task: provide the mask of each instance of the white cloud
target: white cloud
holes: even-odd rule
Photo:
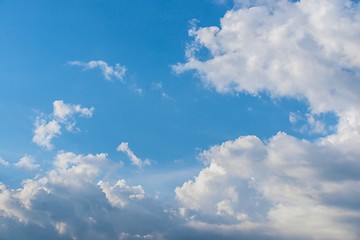
[[[61,121],[65,121],[76,113],[78,113],[83,117],[92,117],[94,110],[94,108],[88,108],[82,107],[79,105],[67,104],[65,103],[61,100],[57,100],[53,102],[53,116]]]
[[[162,98],[169,100],[174,100],[173,98],[168,95],[164,89],[163,84],[161,82],[157,82],[152,84],[153,88],[154,89],[159,91],[161,95]]]
[[[23,157],[19,160],[20,161],[14,164],[14,165],[19,168],[22,168],[30,170],[34,170],[40,167],[40,165],[33,163],[35,162],[33,158],[30,156],[25,156]]]
[[[43,119],[42,119],[37,118],[35,122],[35,127],[33,139],[32,139],[34,143],[38,144],[39,146],[47,148],[47,149],[51,149],[53,146],[51,143],[52,139],[57,136],[61,134],[61,128],[59,124],[56,120],[52,120],[48,122]]]
[[[136,199],[140,200],[145,198],[145,192],[142,186],[141,185],[135,186],[128,186],[125,180],[121,179],[116,182],[115,185],[111,186],[108,182],[101,181],[97,184],[102,190],[105,194],[111,205],[115,207],[125,207],[131,199]]]
[[[130,88],[131,90],[140,96],[142,96],[144,91],[141,87],[139,87],[135,84],[133,84]]]
[[[289,120],[291,124],[296,124],[301,118],[299,115],[299,114],[292,112],[290,112],[289,116]]]
[[[90,154],[86,155],[77,155],[71,152],[59,152],[56,157],[53,163],[54,169],[49,171],[48,174],[52,182],[56,184],[81,188],[82,185],[87,183],[96,181],[96,177],[101,174],[102,170],[106,169],[108,164],[110,163],[107,157],[107,154],[103,153],[94,155]]]
[[[272,97],[288,96],[307,101],[309,105],[309,114],[304,116],[309,128],[321,132],[326,128],[314,117],[330,110],[340,118],[333,134],[311,141],[301,140],[283,133],[263,141],[255,136],[246,136],[211,147],[200,155],[206,165],[195,178],[176,188],[176,198],[179,204],[179,214],[186,225],[194,229],[183,228],[174,212],[161,206],[147,195],[142,185],[131,185],[116,173],[120,165],[110,160],[106,153],[81,155],[69,152],[60,152],[56,155],[52,169],[34,179],[24,180],[20,188],[12,189],[0,182],[0,238],[11,239],[18,234],[44,239],[68,238],[77,239],[288,239],[359,239],[360,203],[360,164],[359,160],[360,128],[359,34],[360,30],[358,9],[353,8],[350,1],[317,1],[303,0],[297,3],[286,1],[265,0],[259,1],[238,1],[242,8],[228,11],[222,20],[221,27],[192,28],[188,33],[196,39],[187,49],[188,62],[174,67],[177,72],[195,70],[206,85],[213,86],[218,92],[246,92],[257,95],[267,91]],[[57,101],[50,120],[40,119],[35,134],[39,145],[49,148],[53,138],[61,133],[60,127],[74,124],[73,114],[91,117],[93,110]],[[69,64],[81,66],[87,69],[100,68],[107,79],[116,78],[116,69],[99,60],[85,63],[75,61]],[[116,150],[126,153],[133,165],[144,167],[150,161],[138,158],[124,141]],[[200,60],[197,50],[209,50],[211,57],[207,60]],[[289,115],[290,122],[297,123],[299,119],[294,115]],[[255,2],[257,7],[250,7]]]
[[[53,114],[49,116],[50,120],[48,120],[41,116],[36,119],[33,139],[32,138],[33,142],[40,146],[52,150],[53,146],[51,142],[53,138],[61,134],[61,128],[63,124],[67,131],[73,131],[74,127],[76,124],[74,117],[75,114],[78,114],[82,117],[92,117],[94,111],[94,107],[88,108],[82,107],[79,105],[68,104],[63,102],[62,100],[57,100],[53,102]]]
[[[159,233],[148,234],[144,235],[137,234],[133,235],[128,233],[121,233],[120,237],[119,235],[119,240],[128,240],[145,239],[164,240],[166,239],[163,234]]]
[[[317,134],[325,135],[335,130],[335,127],[330,124],[326,124],[325,120],[321,120],[319,114],[314,114],[310,113],[302,114],[300,112],[294,113],[295,112],[290,112],[289,116],[289,120],[295,129],[302,133]]]
[[[126,67],[122,66],[118,63],[114,66],[109,66],[105,61],[99,60],[97,61],[82,62],[80,61],[70,61],[69,64],[71,65],[83,67],[84,70],[99,68],[102,72],[103,75],[106,80],[110,80],[114,78],[116,78],[122,81],[124,77],[126,72]]]
[[[117,151],[120,151],[126,154],[128,154],[127,155],[131,161],[133,165],[140,167],[143,167],[147,165],[150,165],[150,161],[146,159],[144,160],[142,160],[139,158],[133,153],[129,147],[127,142],[123,142],[117,147]]]
[[[332,1],[318,1],[302,0],[297,2],[277,0],[246,1],[237,8],[228,11],[222,19],[220,27],[190,28],[189,35],[195,38],[186,53],[187,63],[174,66],[174,70],[179,73],[193,69],[205,85],[213,87],[220,93],[245,92],[255,95],[266,93],[274,98],[285,97],[292,97],[307,103],[310,111],[303,116],[293,113],[288,116],[293,125],[303,122],[302,131],[325,134],[331,134],[313,141],[299,140],[282,132],[265,142],[254,136],[247,136],[215,146],[204,152],[202,156],[207,165],[195,179],[185,182],[183,186],[176,189],[176,196],[182,207],[182,212],[190,226],[207,231],[217,230],[222,232],[240,234],[246,232],[263,234],[263,238],[271,237],[289,239],[358,239],[360,233],[357,227],[360,219],[360,210],[356,200],[360,198],[359,185],[360,164],[359,160],[360,128],[360,57],[355,53],[360,52],[360,15],[357,4],[351,1],[336,0]],[[333,130],[317,117],[330,111],[340,119],[337,125]],[[201,54],[205,50],[209,52],[210,56],[206,61]]]
[[[122,239],[126,235],[128,239],[156,239],[168,231],[171,219],[161,206],[148,196],[142,186],[138,185],[133,186],[127,183],[123,179],[119,179],[118,169],[121,165],[109,159],[105,153],[80,155],[70,152],[59,152],[54,159],[53,168],[33,179],[25,179],[20,188],[12,189],[0,182],[0,239],[19,239],[26,238],[23,234],[30,236],[37,236],[42,233],[42,239]]]
[[[360,185],[360,164],[358,160],[359,150],[353,155],[331,144],[320,142],[313,143],[303,140],[299,140],[283,133],[279,133],[265,143],[254,136],[241,137],[233,141],[229,141],[203,152],[201,156],[208,166],[202,170],[195,179],[185,182],[183,186],[176,189],[176,195],[179,202],[187,211],[185,215],[188,219],[190,225],[196,226],[200,223],[208,226],[208,230],[219,224],[227,226],[228,230],[242,232],[247,226],[260,231],[265,231],[264,235],[294,238],[319,239],[356,239],[360,233],[357,227],[360,216],[360,209],[355,203],[360,195],[360,191],[356,190]]]
[[[10,163],[6,161],[6,160],[1,157],[0,158],[0,165],[7,167],[10,166]]]
[[[194,38],[194,44],[210,52],[211,57],[206,61],[196,57],[198,48],[190,48],[191,54],[187,53],[188,59],[187,63],[174,66],[174,70],[179,73],[190,70],[195,70],[205,85],[212,86],[218,91],[224,93],[236,91],[258,94],[264,91],[275,97],[288,96],[308,100],[312,112],[317,113],[332,111],[345,114],[350,106],[359,109],[360,95],[359,71],[360,67],[360,58],[356,53],[360,51],[360,28],[357,23],[360,18],[360,13],[351,7],[351,1],[335,0],[330,3],[324,0],[315,2],[306,0],[295,3],[289,1],[271,0],[254,7],[228,11],[222,19],[220,27],[206,27],[195,29],[189,31]]]
[[[314,133],[327,134],[328,132],[327,128],[324,122],[321,121],[315,118],[317,117],[313,114],[306,114],[307,121],[310,131],[310,132]]]

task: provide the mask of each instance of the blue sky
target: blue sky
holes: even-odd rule
[[[118,142],[129,141],[138,154],[157,160],[159,167],[173,165],[173,160],[181,160],[191,165],[197,164],[194,160],[197,151],[240,135],[255,134],[263,138],[268,138],[280,130],[292,131],[288,119],[289,111],[305,107],[295,101],[278,100],[282,103],[275,103],[266,96],[261,98],[242,94],[220,95],[210,89],[204,88],[194,77],[192,73],[180,75],[173,73],[171,66],[184,60],[184,53],[186,46],[191,40],[187,34],[191,19],[197,19],[200,25],[216,25],[224,12],[229,8],[230,4],[219,4],[209,1],[167,3],[163,1],[148,3],[141,1],[131,3],[127,1],[102,3],[89,1],[77,4],[61,3],[30,3],[6,2],[2,3],[2,40],[3,63],[1,88],[3,120],[1,144],[2,155],[10,160],[16,161],[24,154],[49,154],[49,151],[43,151],[31,142],[34,120],[40,112],[47,114],[52,112],[52,101],[59,100],[96,108],[96,112],[91,120],[79,119],[83,129],[81,133],[66,133],[60,138],[54,140],[57,146],[53,151],[60,149],[81,152],[101,152],[114,153]],[[110,65],[120,64],[126,66],[127,72],[123,80],[104,81],[100,70],[83,71],[66,63],[75,60],[88,61],[102,59]],[[258,128],[266,119],[267,127]],[[271,116],[267,112],[278,112]],[[142,90],[137,94],[136,89]]]
[[[179,1],[122,1],[0,1],[0,229],[0,238],[21,239],[27,232],[39,237],[57,239],[201,239],[212,237],[216,239],[264,239],[358,239],[360,232],[355,228],[360,219],[359,202],[359,162],[358,137],[360,126],[360,60],[357,53],[360,49],[359,7],[357,1],[288,1],[284,0],[248,1],[183,0]],[[61,203],[64,209],[60,211],[55,206]],[[297,229],[306,223],[305,231]]]

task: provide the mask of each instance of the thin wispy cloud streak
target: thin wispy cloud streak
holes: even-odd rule
[[[69,61],[68,63],[69,65],[82,67],[83,70],[89,70],[99,68],[101,71],[105,79],[111,81],[109,80],[117,79],[122,81],[126,73],[126,67],[122,66],[118,63],[115,64],[115,66],[111,66],[103,60],[96,60],[98,61],[93,60],[93,61],[86,62],[78,61]]]
[[[146,159],[144,160],[142,160],[136,156],[133,152],[129,147],[128,143],[126,142],[122,142],[117,148],[116,150],[122,152],[126,154],[130,160],[132,164],[136,166],[141,168],[147,165],[150,165],[150,161]]]

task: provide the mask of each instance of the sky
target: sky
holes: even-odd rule
[[[360,239],[360,110],[360,7],[358,1],[344,0],[195,0],[47,1],[1,0],[0,6],[0,239],[70,239],[177,239]]]

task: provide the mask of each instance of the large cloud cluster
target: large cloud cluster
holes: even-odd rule
[[[318,1],[304,0],[296,2],[292,2],[285,0],[272,0],[252,7],[228,11],[221,20],[221,27],[192,28],[189,32],[195,39],[193,44],[189,45],[187,63],[174,66],[175,71],[180,72],[191,70],[195,70],[205,84],[213,87],[220,93],[237,92],[246,92],[252,94],[266,92],[275,97],[281,97],[288,96],[307,101],[313,113],[319,113],[333,111],[344,117],[340,121],[345,121],[356,113],[358,118],[359,109],[360,75],[359,77],[360,58],[358,54],[360,50],[360,33],[358,5],[350,1],[337,0],[329,2],[324,0]],[[210,54],[210,58],[204,61],[201,56],[197,58],[197,52],[205,48]]]
[[[24,180],[20,189],[11,189],[0,182],[0,226],[2,239],[24,239],[31,235],[33,239],[37,238],[48,239],[160,239],[161,232],[166,232],[169,227],[170,217],[159,204],[147,196],[142,186],[131,186],[123,179],[116,180],[117,174],[109,175],[119,170],[122,165],[111,160],[104,153],[93,155],[78,155],[71,152],[59,152],[54,159],[53,168],[47,171],[43,176],[32,179]]]
[[[210,86],[220,93],[247,93],[255,95],[268,94],[273,98],[290,97],[307,102],[309,109],[304,118],[308,125],[303,128],[322,133],[323,137],[311,141],[297,138],[281,132],[265,141],[256,136],[243,136],[212,147],[202,152],[199,157],[206,164],[196,177],[175,189],[177,205],[175,210],[148,196],[142,185],[131,185],[117,173],[123,163],[111,160],[106,153],[82,155],[64,151],[57,151],[51,169],[44,169],[26,154],[14,167],[32,169],[37,175],[33,178],[24,180],[20,188],[14,189],[0,182],[0,239],[70,239],[319,239],[360,239],[360,160],[360,17],[359,4],[349,0],[302,0],[298,1],[276,0],[235,1],[237,8],[228,11],[222,19],[220,27],[191,28],[189,33],[195,39],[186,52],[187,62],[173,67],[178,73],[193,70],[206,86]],[[52,148],[52,139],[61,134],[62,127],[71,132],[76,124],[74,116],[91,117],[94,109],[66,103],[60,100],[53,103],[54,109],[50,116],[41,116],[36,120],[33,141],[41,147]],[[118,65],[112,67],[103,61],[80,62],[75,60],[69,64],[89,69],[100,68],[106,79],[123,79],[126,69]],[[150,164],[150,160],[138,158],[126,142],[122,142],[116,150],[127,154],[132,164],[141,168]],[[337,116],[338,122],[333,130],[324,122],[319,122],[316,116],[328,112]],[[302,118],[291,112],[288,119],[295,124]],[[0,157],[0,167],[11,168],[11,164]]]
[[[194,70],[205,84],[214,87],[219,93],[244,92],[256,95],[266,93],[275,98],[290,97],[306,101],[309,107],[309,124],[321,130],[325,128],[312,117],[317,114],[331,112],[340,118],[334,133],[311,142],[297,139],[284,133],[280,133],[265,142],[254,136],[246,136],[227,142],[203,152],[202,157],[207,165],[194,180],[187,181],[183,186],[176,189],[177,198],[182,207],[180,211],[188,220],[190,225],[196,228],[214,229],[239,232],[254,231],[270,236],[305,239],[358,239],[360,235],[358,228],[360,217],[359,189],[360,181],[360,152],[358,148],[360,141],[360,40],[360,15],[358,3],[350,1],[319,1],[303,0],[294,2],[282,0],[259,1],[253,6],[228,11],[222,19],[220,27],[192,28],[189,32],[195,39],[188,49],[186,63],[177,65],[173,68],[178,72]],[[199,54],[206,49],[211,56],[205,60]]]
[[[357,227],[360,220],[360,206],[358,201],[360,194],[360,163],[358,159],[360,151],[349,152],[335,146],[321,142],[312,143],[305,140],[299,140],[284,133],[279,133],[267,142],[263,142],[255,136],[247,136],[215,146],[202,153],[201,157],[208,165],[195,179],[187,182],[181,187],[176,189],[177,199],[184,208],[181,209],[183,215],[189,219],[189,225],[196,227],[201,223],[210,230],[216,228],[225,231],[229,228],[235,231],[250,231],[259,230],[270,236],[275,236],[324,239],[358,239],[360,232]]]

